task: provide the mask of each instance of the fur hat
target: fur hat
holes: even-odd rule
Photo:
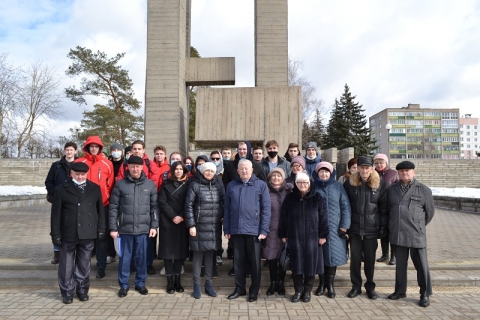
[[[217,169],[215,164],[211,162],[206,162],[202,164],[199,169],[202,174],[207,170],[212,170],[215,174]]]
[[[385,161],[388,166],[388,157],[384,154],[380,153],[376,155],[375,155],[373,159],[375,161],[376,159],[380,159]]]
[[[318,175],[318,171],[323,168],[329,169],[327,170],[330,171],[331,175],[333,172],[333,167],[329,162],[323,161],[321,162],[319,162],[315,167],[315,171]]]

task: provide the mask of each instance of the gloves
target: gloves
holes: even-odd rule
[[[344,231],[340,229],[339,228],[338,233],[339,237],[342,239],[347,239],[349,238],[347,233]]]
[[[105,240],[105,233],[98,233],[98,240],[102,241]]]
[[[383,238],[386,234],[386,229],[384,228],[380,228],[378,233],[377,235],[377,239],[379,239]]]
[[[56,246],[61,247],[62,245],[62,243],[61,238],[55,238],[57,239],[52,239],[52,243]]]

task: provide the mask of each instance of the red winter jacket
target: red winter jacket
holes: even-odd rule
[[[160,187],[159,182],[160,178],[159,174],[159,170],[158,166],[154,160],[149,160],[147,155],[145,153],[143,156],[143,171],[147,177],[149,179],[153,181],[157,187],[158,191]],[[117,177],[117,180],[120,180],[124,178],[125,174],[125,169],[128,169],[128,166],[125,164],[120,167]],[[150,164],[150,169],[147,165],[147,160],[148,160]]]
[[[115,182],[114,171],[112,163],[107,159],[102,156],[103,144],[99,136],[89,136],[84,145],[83,150],[86,156],[76,159],[75,162],[81,162],[85,163],[89,166],[89,170],[87,174],[87,179],[95,183],[100,186],[102,197],[103,205],[106,206],[109,204],[109,198]],[[97,143],[100,147],[98,155],[94,155],[90,154],[89,147],[90,143]]]

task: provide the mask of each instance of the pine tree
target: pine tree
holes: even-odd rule
[[[310,133],[310,138],[311,139],[306,142],[312,141],[316,142],[318,146],[322,149],[324,148],[325,144],[325,143],[323,139],[325,135],[325,127],[324,127],[320,110],[317,109],[315,112],[315,116],[311,124],[309,129]]]
[[[364,114],[365,111],[359,103],[354,101],[356,97],[351,94],[348,85],[345,83],[344,92],[338,101],[336,98],[327,130],[327,135],[326,139],[327,148],[336,147],[340,149],[351,147],[355,147],[355,156],[364,155],[371,155],[375,142],[371,137],[371,129],[367,127],[367,120]]]

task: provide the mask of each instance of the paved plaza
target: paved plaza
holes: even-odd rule
[[[49,205],[36,207],[16,208],[0,211],[0,319],[290,319],[480,319],[480,237],[478,231],[480,215],[437,209],[436,215],[428,229],[428,252],[431,269],[434,294],[431,298],[431,306],[425,309],[418,306],[419,295],[414,272],[410,265],[407,298],[392,302],[385,297],[393,291],[394,267],[377,263],[375,277],[379,299],[370,301],[364,294],[354,299],[346,298],[349,287],[348,265],[338,269],[337,295],[335,299],[313,296],[310,303],[291,303],[289,299],[293,292],[291,280],[287,279],[287,296],[265,296],[268,283],[268,270],[264,267],[262,285],[258,302],[248,303],[244,297],[231,301],[225,298],[233,289],[233,278],[225,274],[231,266],[231,260],[224,259],[225,263],[219,269],[220,277],[213,282],[219,296],[212,298],[203,294],[199,301],[191,297],[192,290],[190,264],[186,263],[186,272],[183,278],[185,293],[167,294],[165,290],[165,278],[156,274],[147,278],[148,296],[142,296],[131,288],[126,298],[121,299],[117,297],[116,271],[117,263],[110,264],[107,268],[107,278],[99,280],[93,276],[89,302],[81,302],[77,299],[70,305],[63,305],[56,281],[56,267],[50,264],[52,249],[49,233]],[[158,272],[164,263],[156,259],[154,266]],[[91,265],[95,270],[95,258]]]

